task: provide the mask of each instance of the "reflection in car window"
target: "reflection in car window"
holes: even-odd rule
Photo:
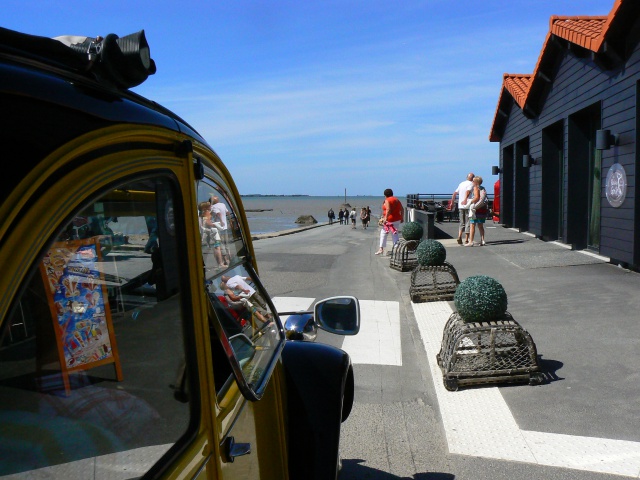
[[[190,410],[185,385],[176,380],[176,372],[185,364],[180,257],[175,227],[173,182],[169,178],[159,177],[124,184],[98,196],[59,230],[42,257],[32,266],[32,272],[0,333],[0,476],[77,478],[88,469],[98,476],[115,475],[119,478],[137,478],[153,466],[187,431],[190,421]]]
[[[239,267],[213,278],[208,281],[207,289],[215,311],[242,371],[245,381],[252,387],[256,387],[262,381],[262,377],[268,365],[275,353],[275,349],[280,339],[280,334],[274,319],[274,315],[261,293],[256,290],[256,284],[243,267]]]
[[[198,203],[197,208],[201,241],[203,248],[205,267],[209,272],[241,263],[246,255],[242,236],[236,214],[236,210],[225,190],[217,183],[208,178],[198,183]]]
[[[250,388],[256,388],[263,383],[270,363],[277,353],[276,349],[282,340],[282,330],[272,311],[266,295],[246,257],[246,249],[237,218],[235,208],[220,179],[214,180],[208,178],[198,183],[198,212],[204,262],[206,287],[215,317],[210,321],[218,323],[212,325],[212,348],[214,359],[223,355],[217,352],[227,344],[231,347],[238,373]],[[218,361],[214,366],[216,389],[219,394],[232,372],[229,368],[223,369]]]

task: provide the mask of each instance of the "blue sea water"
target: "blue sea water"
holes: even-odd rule
[[[336,221],[338,221],[338,211],[345,204],[355,208],[358,215],[362,207],[369,206],[375,219],[381,215],[381,207],[384,200],[384,195],[379,196],[339,196],[243,196],[242,200],[245,210],[249,210],[247,214],[248,223],[252,234],[258,234],[269,233],[296,228],[301,225],[295,223],[299,216],[306,215],[311,215],[320,223],[328,222],[327,211],[332,207],[336,215]],[[405,206],[406,198],[398,197]],[[266,210],[259,212],[250,210]]]

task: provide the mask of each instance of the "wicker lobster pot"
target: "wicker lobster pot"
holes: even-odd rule
[[[400,239],[396,245],[395,244],[391,252],[390,263],[390,267],[401,272],[413,270],[418,264],[416,254],[416,250],[421,240],[408,240]]]
[[[442,265],[432,266],[418,266],[412,271],[411,278],[411,282],[409,291],[411,299],[414,303],[418,303],[432,301],[448,301],[452,300],[457,287],[460,282],[455,268],[449,263],[445,261]]]
[[[541,383],[543,379],[538,363],[536,346],[530,334],[519,325],[507,311],[501,319],[485,322],[465,323],[457,312],[453,312],[444,327],[441,349],[436,358],[443,373],[444,386],[447,390],[454,391],[461,385],[500,383],[510,383],[527,382],[531,384]]]

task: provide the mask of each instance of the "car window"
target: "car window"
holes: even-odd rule
[[[247,250],[237,219],[236,206],[230,199],[232,198],[221,179],[208,172],[208,177],[198,183],[198,213],[204,264],[205,287],[210,301],[211,328],[215,383],[217,394],[224,394],[224,385],[228,386],[231,376],[235,377],[244,395],[251,400],[258,399],[284,341],[283,329],[274,312],[271,302],[246,254]],[[225,357],[229,358],[227,362],[214,361]]]
[[[0,476],[12,474],[22,477],[53,476],[61,478],[114,475],[120,478],[138,478],[146,472],[181,439],[186,439],[194,420],[186,386],[186,365],[192,365],[185,352],[185,316],[181,300],[186,277],[180,252],[182,219],[178,225],[174,211],[176,201],[175,184],[170,177],[159,176],[124,183],[105,192],[99,192],[62,224],[37,262],[33,265],[8,318],[2,319],[0,365]]]

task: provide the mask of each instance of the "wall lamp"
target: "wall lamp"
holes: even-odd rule
[[[596,130],[596,150],[605,150],[609,149],[612,145],[618,145],[619,138],[619,134],[611,134],[611,130],[608,129]]]
[[[492,166],[492,175],[499,175],[502,171],[499,166]]]
[[[522,165],[524,168],[528,168],[533,165],[538,165],[539,163],[539,159],[537,159],[530,155],[526,154],[525,153],[522,157]]]

